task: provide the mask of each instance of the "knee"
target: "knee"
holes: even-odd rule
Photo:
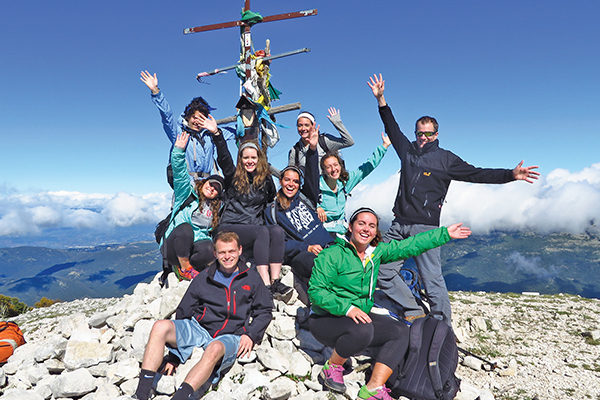
[[[374,336],[374,327],[372,323],[357,324],[356,328],[352,332],[353,339],[358,343],[362,343],[366,346],[371,342]]]
[[[280,225],[276,225],[274,226],[270,226],[270,232],[271,240],[275,239],[284,240],[285,236],[285,232],[282,227],[278,226]]]
[[[168,320],[159,320],[154,323],[150,333],[150,338],[157,338],[166,339],[169,334],[173,333],[175,329],[172,321]]]
[[[221,341],[215,340],[208,345],[205,349],[202,358],[206,361],[212,362],[216,362],[224,356],[225,352],[225,346]]]

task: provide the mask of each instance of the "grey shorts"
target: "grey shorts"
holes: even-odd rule
[[[206,348],[212,341],[219,341],[225,346],[225,353],[218,369],[212,383],[215,384],[219,381],[222,371],[227,369],[233,365],[236,359],[241,336],[230,334],[219,335],[215,338],[211,337],[207,330],[202,327],[195,319],[186,319],[184,320],[172,320],[175,326],[176,336],[177,348],[169,348],[169,351],[175,355],[184,363],[192,354],[194,348],[199,347]]]

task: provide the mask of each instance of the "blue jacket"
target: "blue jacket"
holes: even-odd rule
[[[213,171],[215,147],[209,132],[205,130],[201,134],[199,139],[194,136],[190,137],[188,144],[186,148],[185,157],[189,172],[204,173],[210,174]],[[182,114],[175,120],[173,112],[162,91],[151,95],[152,101],[160,112],[164,132],[172,143],[170,153],[172,152],[177,136],[182,132],[183,118]],[[225,132],[225,139],[227,140],[234,136],[229,132]]]
[[[321,197],[318,206],[324,209],[327,215],[327,219],[324,225],[328,231],[340,234],[344,234],[346,230],[345,214],[346,198],[353,189],[378,166],[388,150],[383,145],[379,145],[369,159],[354,171],[349,172],[349,177],[345,184],[340,180],[337,181],[337,190],[334,192],[327,184],[323,175],[320,177],[320,185]]]

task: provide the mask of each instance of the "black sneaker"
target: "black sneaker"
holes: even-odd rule
[[[270,289],[274,299],[282,301],[286,303],[292,298],[293,294],[293,289],[280,281],[282,280],[278,279],[272,283]]]

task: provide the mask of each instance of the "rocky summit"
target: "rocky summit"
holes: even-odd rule
[[[600,300],[568,295],[513,294],[452,292],[453,322],[459,346],[473,354],[462,354],[457,373],[462,382],[457,399],[467,400],[512,399],[600,399]],[[149,284],[139,283],[133,293],[122,298],[84,299],[33,310],[14,319],[21,327],[27,340],[0,370],[1,399],[28,400],[57,399],[129,399],[135,390],[143,352],[153,322],[158,319],[171,318],[189,283],[169,279],[169,288],[161,289],[156,279]],[[366,356],[352,358],[345,378],[348,388],[345,396],[325,391],[317,380],[318,372],[331,352],[299,325],[307,310],[295,295],[287,304],[277,301],[273,320],[262,343],[244,360],[238,360],[216,387],[204,387],[194,395],[206,399],[355,399],[371,360]],[[202,350],[196,349],[191,359],[179,367],[175,376],[159,376],[156,382],[156,399],[169,399],[189,370],[201,358]],[[284,283],[292,285],[292,274],[285,269]]]

